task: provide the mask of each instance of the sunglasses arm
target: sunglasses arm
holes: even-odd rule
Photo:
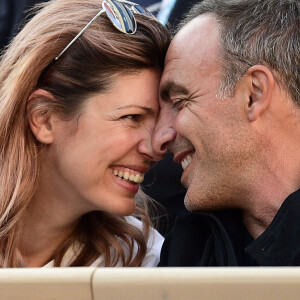
[[[78,39],[91,24],[104,12],[105,12],[105,9],[101,9],[86,25],[70,42],[60,53],[58,56],[56,56],[54,60],[57,61],[71,45]]]

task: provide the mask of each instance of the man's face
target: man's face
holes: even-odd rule
[[[254,151],[252,146],[253,142],[248,127],[243,105],[238,99],[246,96],[239,93],[237,88],[234,97],[221,99],[218,94],[222,77],[222,70],[219,49],[219,35],[217,21],[211,16],[206,14],[196,18],[182,28],[172,42],[167,55],[165,67],[160,86],[160,102],[161,110],[153,137],[153,146],[156,151],[161,153],[167,149],[174,155],[174,159],[177,163],[181,163],[184,170],[181,180],[182,184],[188,189],[184,204],[189,210],[210,209],[218,209],[228,207],[242,207],[241,198],[247,186],[247,170]]]

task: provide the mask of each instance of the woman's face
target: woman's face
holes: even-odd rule
[[[108,92],[95,95],[88,99],[78,121],[76,131],[73,126],[68,126],[68,122],[56,118],[54,129],[54,141],[42,155],[41,184],[46,194],[50,193],[65,204],[63,209],[75,210],[79,213],[84,213],[94,210],[99,210],[121,215],[128,215],[135,209],[134,197],[137,192],[144,175],[154,161],[160,159],[152,152],[151,137],[159,111],[158,100],[158,87],[161,74],[157,71],[145,69],[139,73],[131,75],[124,75],[117,78],[112,89]]]

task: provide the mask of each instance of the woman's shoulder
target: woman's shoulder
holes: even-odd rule
[[[143,260],[141,267],[155,267],[159,264],[160,254],[161,250],[164,239],[162,235],[158,231],[151,227],[149,233],[149,238],[147,242],[147,251],[146,255]],[[65,254],[62,262],[62,266],[69,266],[71,262],[80,252],[82,244],[76,243],[69,248]],[[141,221],[136,218],[132,216],[125,217],[126,221],[137,228],[142,231],[143,225]],[[104,267],[105,262],[103,256],[101,255],[89,266],[100,267]],[[53,261],[51,261],[43,267],[53,267],[54,265]],[[135,243],[133,249],[133,254],[136,255],[137,251],[137,246]],[[121,268],[121,262],[118,262],[116,266]],[[128,250],[124,244],[125,252]]]
[[[155,229],[151,227],[149,233],[149,238],[147,244],[147,253],[143,261],[141,266],[144,267],[155,267],[157,266],[159,262],[160,254],[163,242],[164,242],[164,237]],[[124,218],[126,218],[127,222],[141,230],[142,230],[143,224],[141,221],[136,218],[132,216],[128,216]]]

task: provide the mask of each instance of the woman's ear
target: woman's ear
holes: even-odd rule
[[[245,105],[245,110],[247,114],[250,121],[254,121],[261,115],[266,111],[270,104],[274,87],[275,81],[274,77],[271,71],[266,67],[262,65],[255,65],[248,69],[246,75],[251,80],[248,80],[249,88],[249,96],[248,101]]]
[[[41,99],[48,99],[52,101],[54,100],[53,96],[48,92],[42,89],[38,89],[32,93],[29,97],[28,101],[29,117],[28,121],[32,132],[38,141],[44,144],[49,144],[53,143],[54,138],[53,131],[53,116],[51,112],[46,107],[42,105]],[[34,102],[39,102],[36,106]]]

